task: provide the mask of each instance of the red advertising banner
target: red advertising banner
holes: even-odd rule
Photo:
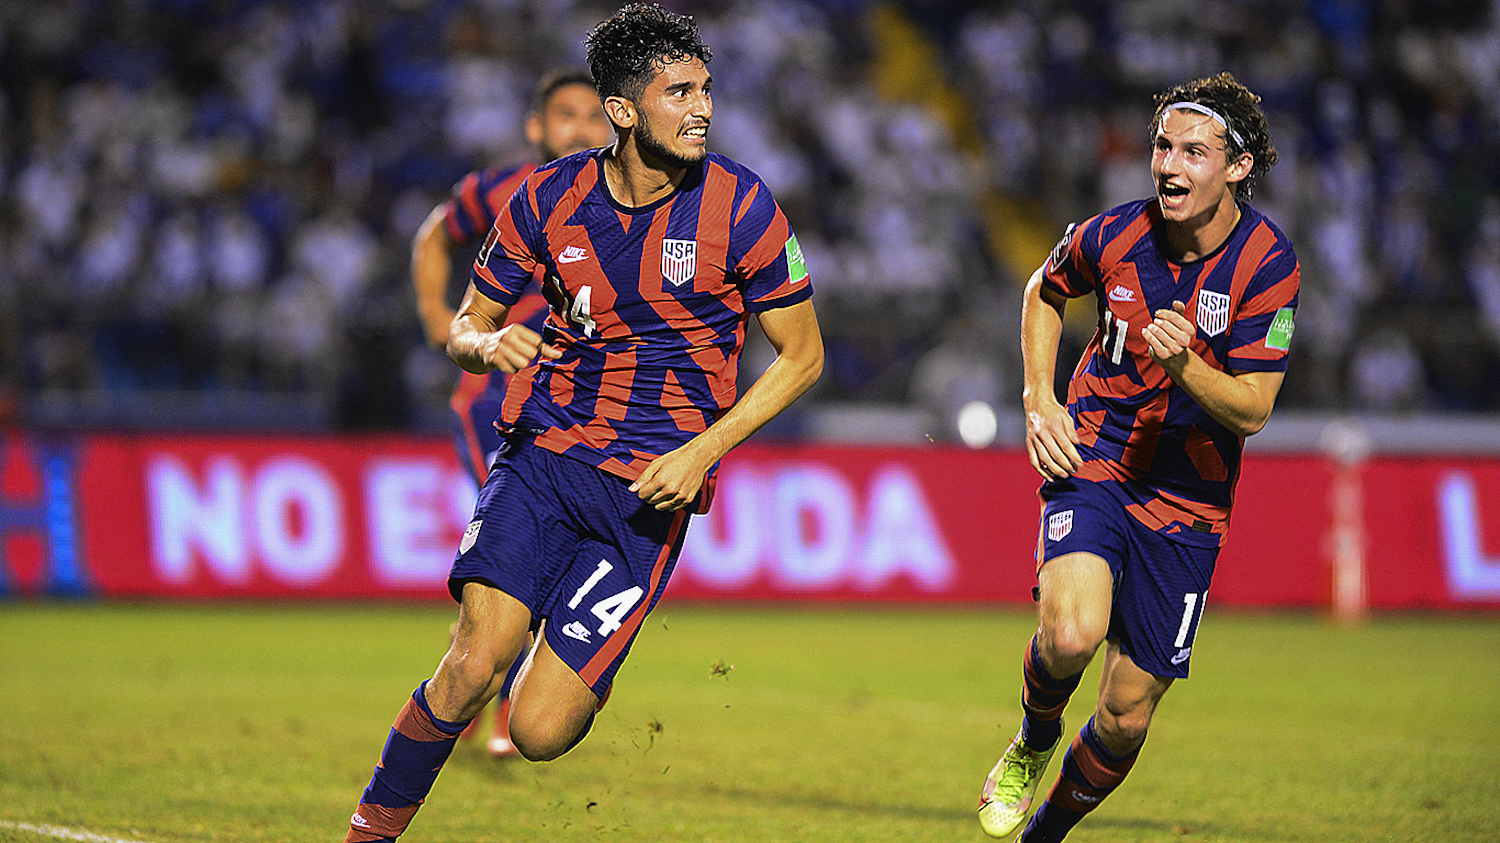
[[[393,435],[339,437],[10,433],[0,431],[0,595],[94,595],[102,597],[446,599],[445,575],[471,512],[475,491],[442,438]],[[726,459],[713,512],[694,520],[667,599],[913,603],[1024,603],[1030,600],[1038,515],[1037,478],[1019,452],[932,447],[912,449],[751,444]],[[1229,537],[1209,597],[1219,606],[1316,607],[1329,605],[1337,573],[1370,608],[1500,608],[1500,459],[1376,458],[1360,468],[1340,469],[1318,456],[1258,455],[1252,448],[1245,461]]]

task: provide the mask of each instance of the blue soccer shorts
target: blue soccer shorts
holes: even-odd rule
[[[466,530],[449,577],[449,592],[459,600],[465,582],[485,583],[517,599],[531,611],[534,629],[540,627],[550,648],[602,698],[626,656],[644,618],[660,599],[681,551],[689,514],[685,510],[661,513],[629,491],[630,481],[537,446],[528,438],[507,438],[478,498],[474,517]]]
[[[1108,637],[1143,670],[1162,678],[1186,678],[1192,651],[1219,549],[1192,546],[1170,540],[1139,522],[1126,511],[1124,497],[1109,488],[1109,481],[1097,482],[1071,478],[1044,484],[1038,551],[1038,569],[1050,559],[1077,552],[1092,553],[1107,562],[1114,577],[1112,610]]]

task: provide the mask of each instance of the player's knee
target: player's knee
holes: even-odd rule
[[[547,740],[542,736],[520,732],[512,728],[511,738],[521,756],[531,762],[542,762],[554,760],[562,754],[555,740]]]
[[[453,646],[449,651],[440,668],[452,684],[473,696],[487,695],[488,691],[495,685],[497,676],[503,677],[513,658],[511,654],[486,647],[468,647]]]
[[[511,723],[511,738],[521,756],[532,762],[542,762],[554,760],[565,754],[580,742],[592,724],[591,716],[582,724],[554,719],[526,722],[513,717]]]
[[[1070,617],[1054,621],[1045,631],[1042,642],[1046,651],[1045,655],[1051,668],[1075,668],[1081,662],[1085,667],[1092,658],[1105,639],[1108,630],[1107,621],[1099,622],[1086,617]],[[1075,671],[1068,669],[1062,675],[1069,675]]]

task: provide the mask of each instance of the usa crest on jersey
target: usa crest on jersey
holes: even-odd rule
[[[693,278],[696,273],[696,240],[664,239],[662,244],[661,261],[663,278],[678,287]]]
[[[1199,292],[1196,314],[1197,326],[1209,336],[1217,336],[1227,329],[1229,322],[1231,300],[1229,295],[1218,293],[1204,289]]]

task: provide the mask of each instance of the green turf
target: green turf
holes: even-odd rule
[[[590,738],[575,751],[550,765],[491,761],[479,745],[461,744],[405,839],[414,843],[491,841],[980,841],[973,813],[980,783],[1017,724],[1019,657],[1033,619],[1018,611],[752,610],[668,605],[653,614]],[[447,606],[370,608],[33,605],[0,603],[0,840],[50,841],[15,825],[46,825],[152,842],[339,840],[397,708],[440,656],[453,612]],[[1245,842],[1500,841],[1500,621],[1492,617],[1383,619],[1351,631],[1316,617],[1210,615],[1195,649],[1194,676],[1168,693],[1140,762],[1120,790],[1075,831],[1070,841],[1241,841]],[[1068,713],[1071,731],[1087,719],[1095,669]]]

